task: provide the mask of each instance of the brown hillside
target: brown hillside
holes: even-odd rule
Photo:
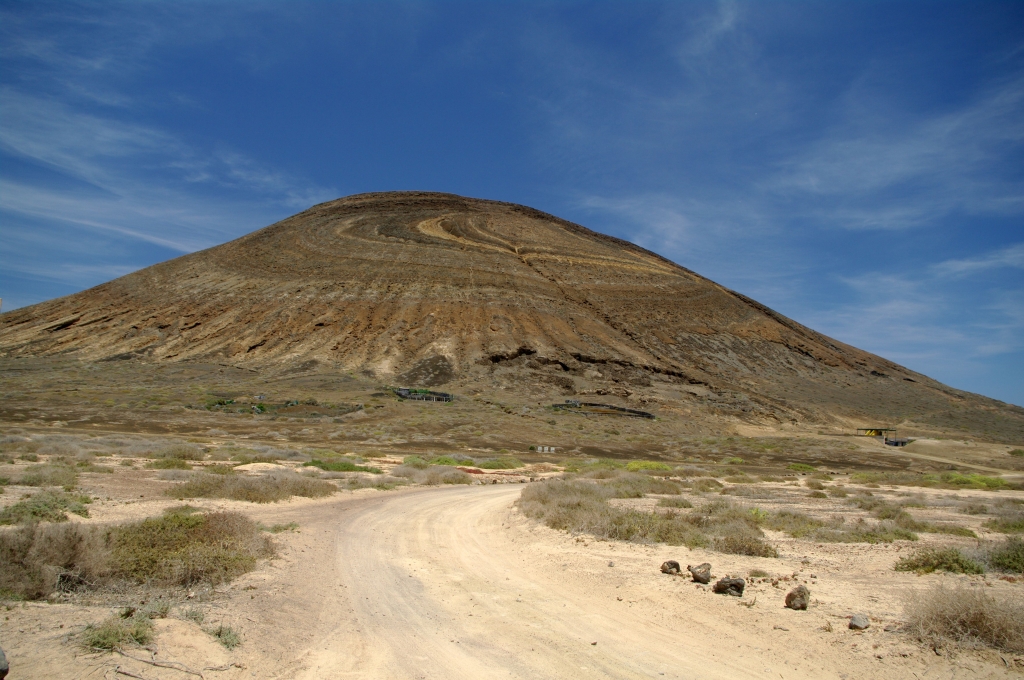
[[[802,421],[835,422],[837,417],[856,416],[943,423],[953,427],[964,417],[977,430],[977,414],[988,414],[998,430],[1022,431],[1024,410],[952,389],[881,358],[830,339],[642,248],[523,206],[435,193],[399,192],[356,195],[323,204],[224,245],[161,263],[77,294],[0,315],[0,354],[7,357],[67,355],[85,360],[138,358],[153,362],[214,361],[266,370],[288,366],[316,370],[360,370],[389,381],[432,385],[504,372],[557,385],[565,394],[587,392],[668,405],[680,399],[725,416],[769,424]]]

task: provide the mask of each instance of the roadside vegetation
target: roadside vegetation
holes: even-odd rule
[[[60,523],[30,523],[0,533],[0,596],[17,599],[41,599],[53,594],[106,589],[118,590],[128,586],[167,587],[191,587],[199,584],[214,585],[228,581],[253,569],[259,559],[273,556],[273,544],[256,523],[241,514],[226,512],[201,513],[187,506],[167,510],[163,515],[138,522],[107,526]]]

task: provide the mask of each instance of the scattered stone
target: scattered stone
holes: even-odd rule
[[[663,563],[660,568],[662,573],[673,575],[677,575],[681,573],[681,567],[678,561],[672,560],[668,560]]]
[[[803,611],[808,609],[810,597],[810,591],[803,584],[793,589],[786,595],[785,602],[785,606],[790,609]]]
[[[609,561],[608,563],[608,567],[614,567],[615,565],[614,561]]]
[[[703,584],[708,584],[711,579],[711,565],[708,563],[703,563],[696,566],[687,566],[687,570],[691,573],[694,581]]]
[[[713,592],[720,594],[724,594],[738,597],[742,596],[745,586],[745,581],[741,578],[735,578],[725,577],[716,582],[713,588]]]
[[[862,630],[867,629],[870,625],[869,618],[864,614],[856,614],[851,617],[849,624],[849,628],[852,630]]]

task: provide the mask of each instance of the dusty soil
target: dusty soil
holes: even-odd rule
[[[129,649],[131,656],[177,662],[210,678],[475,678],[486,677],[871,678],[1020,676],[1024,658],[982,651],[943,657],[897,631],[903,599],[939,580],[961,580],[997,595],[1023,586],[990,578],[910,575],[892,572],[892,563],[909,546],[825,546],[782,540],[779,559],[741,557],[697,550],[595,541],[550,530],[520,516],[513,506],[522,485],[481,486],[358,492],[322,501],[297,500],[266,506],[217,501],[202,502],[203,507],[238,508],[267,523],[299,522],[298,532],[279,534],[280,557],[211,595],[182,603],[204,609],[207,624],[225,623],[241,633],[244,645],[229,652],[193,623],[175,618],[159,621],[154,653]],[[82,626],[108,615],[110,606],[24,603],[4,611],[3,643],[14,670],[11,677],[56,678],[113,677],[116,668],[147,678],[180,678],[185,674],[119,655],[84,653],[67,638]],[[774,588],[768,579],[756,579],[741,599],[716,595],[684,578],[662,575],[657,568],[666,558],[692,564],[710,561],[716,575],[744,575],[756,567],[787,579]],[[784,593],[799,581],[811,588],[812,606],[806,613],[783,608]],[[864,633],[847,630],[848,616],[860,612],[870,615],[873,625]],[[158,509],[135,505],[141,515]]]

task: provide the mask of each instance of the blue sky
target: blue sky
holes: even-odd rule
[[[0,293],[6,310],[71,293],[162,260],[227,241],[325,200],[363,191],[425,189],[527,204],[649,248],[814,328],[961,388],[1024,405],[1024,3],[773,2],[437,3],[60,3],[0,1]]]

